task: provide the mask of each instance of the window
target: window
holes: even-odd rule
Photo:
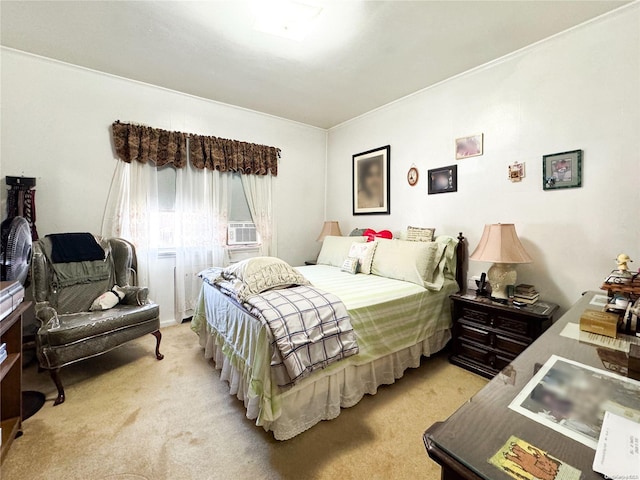
[[[244,191],[240,175],[241,174],[233,173],[229,185],[229,192],[228,217],[230,222],[253,222],[251,215]]]
[[[157,247],[161,250],[170,251],[175,248],[174,236],[176,195],[176,169],[172,166],[168,165],[157,169],[158,207],[158,221],[159,231]],[[242,184],[240,174],[234,173],[230,174],[228,189],[228,218],[230,222],[242,222],[249,223],[253,222]]]

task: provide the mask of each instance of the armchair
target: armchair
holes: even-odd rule
[[[36,338],[37,354],[41,368],[48,370],[59,392],[54,405],[65,402],[65,394],[60,375],[60,369],[70,364],[105,353],[129,341],[147,334],[153,334],[156,339],[155,355],[159,361],[164,357],[159,350],[161,339],[159,328],[159,305],[148,301],[148,288],[134,286],[137,265],[135,249],[129,242],[119,238],[101,239],[100,243],[106,254],[104,262],[77,262],[53,264],[51,260],[51,241],[47,237],[33,243],[32,276],[36,306],[36,316],[40,323]],[[125,296],[121,303],[110,309],[101,311],[89,311],[92,302],[101,294],[111,289],[115,284],[124,288]]]

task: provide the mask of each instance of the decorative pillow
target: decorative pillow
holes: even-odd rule
[[[369,239],[366,241],[372,242],[376,240],[376,238],[392,239],[394,237],[393,236],[392,232],[388,230],[384,230],[377,232],[371,229],[366,229],[363,235]]]
[[[240,262],[224,269],[221,274],[222,278],[230,282],[238,300],[245,301],[248,297],[273,289],[278,289],[301,285],[310,285],[310,283],[305,277],[283,260],[273,257],[253,257]]]
[[[341,270],[352,274],[356,274],[358,269],[359,264],[359,260],[356,258],[348,257],[343,263]]]
[[[147,287],[130,286],[126,286],[121,288],[125,295],[124,300],[121,301],[127,305],[135,305],[140,306],[148,304],[148,293],[149,291]]]
[[[373,259],[371,273],[377,275],[409,282],[425,287],[427,283],[431,284],[445,249],[446,245],[434,242],[412,242],[400,240],[388,240],[380,239]]]
[[[354,229],[353,229],[349,235],[349,236],[354,237],[354,236],[356,237],[363,236],[365,231],[368,229],[364,229],[356,228]]]
[[[359,259],[360,273],[367,274],[371,274],[371,266],[377,245],[377,242],[361,243],[356,242],[351,245],[349,252],[349,257]]]
[[[431,242],[434,240],[435,228],[424,228],[408,226],[407,231],[407,240],[412,241]]]
[[[95,299],[89,309],[91,311],[100,311],[107,310],[115,306],[122,301],[125,297],[125,291],[120,286],[114,285],[110,291],[104,293]]]
[[[350,247],[354,242],[363,243],[367,240],[365,237],[351,237],[327,236],[324,240],[320,253],[317,260],[317,264],[334,266],[340,268],[345,260],[349,255]]]

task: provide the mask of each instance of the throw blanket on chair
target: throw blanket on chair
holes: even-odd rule
[[[346,308],[338,297],[310,286],[298,286],[292,288],[273,290],[249,297],[245,303],[250,312],[269,328],[277,358],[272,360],[272,367],[284,364],[291,381],[286,386],[295,384],[315,370],[324,368],[333,363],[358,353],[358,345]]]

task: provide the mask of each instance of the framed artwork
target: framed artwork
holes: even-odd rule
[[[508,177],[511,182],[520,182],[525,176],[525,163],[524,162],[520,163],[514,163],[508,166]]]
[[[419,178],[419,174],[417,168],[413,165],[409,170],[407,174],[407,181],[410,186],[415,186],[417,183]]]
[[[450,166],[429,170],[428,171],[428,195],[434,194],[453,192],[457,192],[457,165],[452,165]]]
[[[543,156],[543,190],[553,190],[565,188],[572,188],[581,187],[582,173],[582,149]]]
[[[476,135],[459,138],[455,140],[456,158],[458,160],[471,157],[483,155],[483,134],[478,134]]]
[[[390,145],[353,155],[352,160],[352,183],[353,215],[386,214],[390,214]]]

